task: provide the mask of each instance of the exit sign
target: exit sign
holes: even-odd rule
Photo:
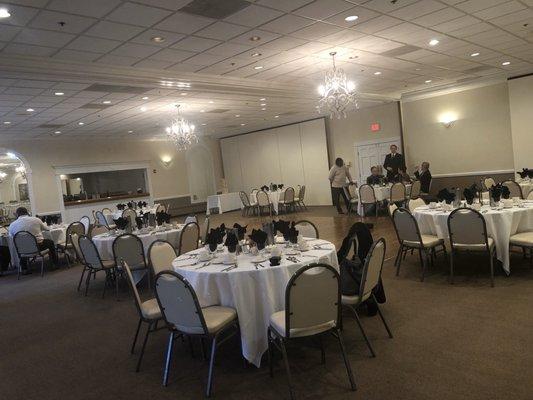
[[[378,123],[372,123],[370,127],[372,132],[376,132],[380,131],[380,124]]]

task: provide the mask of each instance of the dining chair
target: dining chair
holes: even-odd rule
[[[97,224],[106,226],[107,227],[111,229],[115,228],[113,224],[109,224],[106,217],[102,211],[97,210],[95,213],[96,220]]]
[[[41,261],[41,277],[44,277],[44,258],[49,255],[49,249],[39,250],[36,237],[31,233],[27,231],[19,231],[13,236],[13,241],[19,260],[17,279],[19,279],[22,271],[22,260],[25,260],[27,264],[27,268],[30,268],[30,263],[40,259]]]
[[[510,194],[510,198],[518,197],[518,198],[522,199],[524,198],[521,187],[520,186],[517,182],[511,180],[507,180],[503,182],[502,181],[502,186],[506,186],[509,190]]]
[[[318,239],[319,237],[319,233],[318,229],[315,224],[314,225],[311,221],[305,220],[300,220],[295,223],[295,227],[298,231],[300,235],[307,238],[311,238]]]
[[[522,249],[525,257],[527,252],[529,252],[530,266],[533,267],[533,231],[523,231],[525,232],[516,233],[510,236],[509,244],[511,249],[513,247],[518,247]]]
[[[185,225],[189,223],[193,222],[197,224],[198,224],[198,220],[196,216],[194,215],[190,215],[188,216],[187,216],[184,222]]]
[[[106,207],[102,209],[102,213],[105,215],[108,214],[112,214],[113,212],[110,208]]]
[[[414,180],[411,186],[411,190],[409,195],[409,199],[411,200],[418,199],[421,193],[421,182],[418,180]]]
[[[262,190],[257,192],[256,196],[257,200],[257,205],[258,215],[261,216],[264,209],[267,208],[269,213],[270,217],[272,217],[272,205],[269,198],[268,194],[264,191]]]
[[[132,229],[133,229],[134,226],[136,226],[136,222],[137,214],[135,210],[131,208],[126,208],[122,213],[121,217],[127,219],[129,224],[129,228]]]
[[[242,205],[242,216],[247,216],[252,208],[251,202],[250,201],[247,195],[244,191],[240,191],[239,194]]]
[[[352,210],[357,210],[357,206],[359,201],[357,190],[357,185],[355,184],[351,184],[349,185],[344,187],[343,189],[345,194],[349,201],[348,213],[352,212]]]
[[[396,209],[398,209],[397,205],[393,203],[391,204],[389,204],[388,207],[390,217],[392,218],[393,214]]]
[[[339,273],[331,266],[326,264],[311,264],[302,267],[293,274],[286,286],[285,293],[285,310],[276,312],[271,315],[267,332],[268,344],[268,355],[270,375],[273,376],[273,353],[274,347],[281,352],[287,375],[290,397],[294,399],[290,369],[286,348],[286,343],[292,339],[308,337],[316,337],[320,344],[322,365],[325,363],[325,353],[323,343],[323,336],[330,333],[338,340],[352,390],[357,390],[349,360],[346,353],[341,332],[339,328],[341,316],[341,294]]]
[[[390,191],[389,202],[403,207],[405,203],[406,199],[406,189],[405,185],[401,182],[396,182],[391,186]]]
[[[304,201],[305,197],[306,189],[306,185],[302,185],[300,188],[299,193],[297,197],[297,204],[301,207],[299,208],[307,210],[307,207]]]
[[[115,269],[116,265],[114,261],[110,260],[102,260],[94,243],[90,238],[85,235],[81,235],[78,240],[80,250],[84,264],[77,290],[79,291],[86,272],[87,276],[85,280],[85,296],[87,296],[91,278],[96,279],[96,273],[102,271],[106,274],[102,296],[104,298],[107,286],[113,284],[113,281],[117,279]],[[115,295],[118,297],[118,290]]]
[[[394,264],[397,268],[396,273],[398,277],[402,260],[405,256],[408,250],[418,250],[422,271],[420,280],[424,282],[425,272],[428,265],[432,265],[438,251],[442,251],[446,257],[446,249],[444,241],[436,236],[427,234],[421,234],[416,220],[408,210],[404,208],[399,208],[393,212],[393,223],[400,246]]]
[[[410,199],[408,203],[408,208],[411,213],[413,213],[416,208],[421,207],[426,205],[425,201],[421,198],[419,197],[415,199]]]
[[[155,278],[155,293],[163,318],[169,331],[163,379],[163,386],[167,386],[174,340],[178,337],[187,336],[211,341],[211,349],[206,391],[206,396],[210,397],[212,393],[214,363],[218,346],[222,344],[239,332],[237,314],[233,308],[214,305],[201,308],[195,290],[185,278],[173,271],[162,271]]]
[[[162,318],[160,308],[155,297],[142,301],[135,283],[131,270],[128,265],[123,259],[120,264],[122,269],[125,273],[127,282],[133,294],[135,304],[139,318],[136,331],[130,352],[134,355],[135,348],[142,323],[148,324],[146,331],[141,350],[136,367],[136,372],[139,372],[149,335],[153,332],[157,330],[157,324]]]
[[[91,229],[88,236],[91,238],[93,238],[98,235],[109,232],[109,228],[105,225],[93,225],[91,228]]]
[[[375,217],[377,223],[378,213],[378,202],[376,199],[374,188],[368,184],[364,184],[359,187],[359,200],[362,206],[363,214],[363,218],[366,213],[365,206],[374,205],[375,209]]]
[[[150,246],[147,253],[148,255],[148,262],[154,276],[163,271],[172,269],[172,262],[178,255],[175,249],[172,244],[167,241],[163,240],[155,240]]]
[[[296,211],[295,206],[295,191],[293,187],[287,187],[283,193],[283,199],[279,201],[279,206],[278,212],[280,208],[283,208],[287,214],[290,210],[292,210]]]
[[[209,232],[210,224],[210,220],[208,216],[207,215],[204,219],[204,221],[201,227],[200,236],[200,245],[201,245],[205,244],[207,239],[207,235]]]
[[[124,260],[128,265],[132,271],[141,271],[145,270],[148,272],[148,267],[145,256],[143,243],[139,237],[133,234],[126,233],[118,236],[113,241],[112,246],[114,259],[117,266],[117,270],[121,275],[123,272],[120,268],[120,261]],[[147,273],[147,278],[148,288],[150,288],[150,278],[149,273]],[[116,289],[118,294],[118,278],[116,281]]]
[[[181,255],[198,248],[199,236],[200,231],[199,226],[196,222],[191,222],[186,224],[180,234],[178,250],[178,255]]]
[[[85,227],[80,221],[77,221],[70,223],[65,232],[65,240],[56,244],[56,249],[58,253],[63,253],[67,261],[68,266],[70,267],[70,256],[68,251],[74,249],[71,236],[74,233],[80,236],[85,234]]]
[[[496,253],[496,248],[494,239],[487,235],[486,222],[482,214],[475,210],[464,207],[456,209],[450,213],[447,220],[448,230],[450,241],[450,283],[454,284],[454,256],[459,251],[465,251],[479,253],[485,253],[489,258],[490,267],[491,287],[494,287],[494,271],[493,260]]]
[[[342,305],[349,309],[353,314],[372,356],[375,357],[375,352],[364,330],[357,312],[357,308],[365,301],[371,298],[375,304],[377,311],[390,338],[394,337],[379,307],[378,302],[375,297],[373,290],[379,285],[385,256],[386,246],[385,239],[381,238],[373,243],[365,259],[361,275],[361,281],[357,295],[351,296],[342,295],[341,301]]]
[[[84,226],[85,230],[84,234],[87,235],[88,235],[89,231],[90,231],[90,227],[91,223],[90,218],[87,216],[82,216],[79,222],[81,222]]]

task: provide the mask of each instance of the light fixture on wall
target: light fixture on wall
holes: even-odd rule
[[[446,112],[446,113],[441,114],[439,118],[439,122],[443,124],[446,128],[450,128],[457,119],[457,115],[454,113],[450,112]]]
[[[192,145],[198,142],[198,138],[194,132],[195,130],[195,126],[181,116],[179,111],[180,105],[176,105],[177,111],[177,117],[173,119],[170,126],[166,128],[166,132],[169,139],[175,144],[176,148],[180,151],[186,150]]]
[[[346,118],[346,109],[352,106],[357,107],[355,88],[354,82],[348,81],[344,70],[340,68],[336,68],[335,61],[336,52],[331,52],[330,55],[332,56],[333,68],[326,73],[324,81],[326,82],[318,87],[318,91],[321,96],[318,104],[320,110],[328,110],[331,118],[336,117],[339,119],[342,117]]]
[[[20,173],[20,174],[24,180],[25,179],[27,178],[25,166],[21,164],[22,165],[17,166],[15,169],[16,172]]]
[[[172,160],[170,156],[166,155],[164,156],[162,156],[161,159],[162,164],[166,167],[169,167],[171,163]]]

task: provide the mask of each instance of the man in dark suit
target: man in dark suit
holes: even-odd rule
[[[414,173],[415,177],[420,181],[421,185],[421,192],[426,194],[429,193],[432,176],[429,170],[430,163],[426,162],[422,162],[420,167],[417,167],[416,171]]]
[[[400,170],[404,170],[406,169],[405,165],[405,161],[403,155],[397,152],[397,146],[393,144],[390,147],[391,153],[386,156],[383,166],[387,171],[387,177],[388,181],[392,182],[398,174]]]

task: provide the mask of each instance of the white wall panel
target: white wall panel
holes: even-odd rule
[[[221,140],[222,160],[227,187],[230,192],[234,192],[242,190],[242,183],[241,164],[239,152],[239,138],[237,137]]]
[[[299,124],[281,127],[276,129],[276,134],[278,143],[279,163],[281,171],[281,178],[280,182],[287,186],[292,186],[296,189],[298,185],[303,185],[304,180],[303,163],[300,138],[300,133]]]

